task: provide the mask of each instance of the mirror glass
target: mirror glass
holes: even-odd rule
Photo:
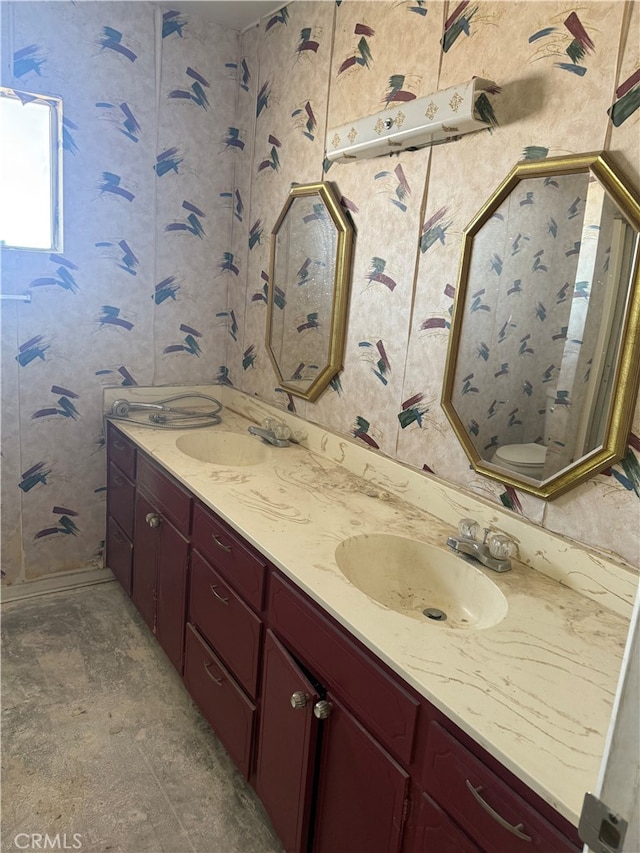
[[[352,227],[331,185],[324,183],[293,186],[271,234],[271,255],[266,342],[281,388],[308,400],[315,400],[342,366],[352,246]]]
[[[542,497],[553,498],[624,456],[638,386],[639,334],[638,233],[640,229],[639,201],[605,155],[591,154],[518,164],[464,232],[462,260],[443,393],[443,406],[476,471]]]

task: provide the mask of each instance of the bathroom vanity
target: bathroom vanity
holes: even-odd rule
[[[625,618],[521,564],[496,580],[509,606],[504,619],[488,629],[427,623],[378,604],[348,582],[335,565],[334,549],[349,536],[384,531],[442,545],[451,531],[445,523],[304,447],[272,448],[249,436],[252,453],[242,451],[250,421],[226,408],[221,426],[193,432],[193,439],[182,439],[179,431],[157,431],[123,423],[107,423],[108,481],[107,563],[184,679],[185,686],[240,770],[258,792],[286,851],[425,851],[459,853],[467,851],[564,853],[581,849],[575,828],[583,795],[595,782],[626,633]],[[206,444],[226,447],[227,461],[202,462]]]

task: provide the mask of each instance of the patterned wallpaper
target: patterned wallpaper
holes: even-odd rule
[[[62,255],[3,254],[3,288],[33,294],[32,304],[2,304],[2,475],[3,571],[9,583],[101,562],[105,515],[105,466],[100,406],[102,385],[221,382],[259,396],[514,511],[539,524],[638,563],[640,414],[637,410],[629,453],[620,465],[549,504],[474,475],[438,404],[463,228],[518,159],[583,151],[612,149],[636,184],[640,184],[637,33],[640,22],[638,4],[419,0],[332,0],[290,3],[240,36],[180,12],[179,2],[162,13],[147,3],[127,2],[9,2],[2,5],[2,84],[64,96],[66,244]],[[344,370],[315,404],[293,399],[278,389],[264,343],[270,231],[293,182],[333,181],[357,228]],[[499,127],[445,146],[394,157],[325,167],[325,129],[467,79],[473,74],[495,80],[503,89],[495,102]]]
[[[3,290],[31,293],[32,304],[2,302],[2,568],[6,582],[19,582],[50,573],[101,564],[105,522],[105,467],[102,415],[102,386],[211,382],[221,361],[225,338],[236,333],[233,317],[227,310],[227,287],[237,277],[231,251],[231,208],[239,203],[232,180],[236,150],[227,137],[234,118],[238,78],[238,34],[198,22],[194,26],[178,11],[159,12],[151,4],[134,2],[20,2],[3,4],[2,85],[60,95],[64,98],[64,247],[61,255],[3,252]]]
[[[640,185],[638,44],[639,8],[615,2],[473,2],[344,0],[340,2],[291,3],[242,36],[242,55],[252,75],[248,89],[241,91],[239,115],[245,129],[255,122],[254,141],[241,152],[252,191],[247,227],[246,292],[235,288],[229,295],[241,329],[236,341],[227,341],[225,377],[237,387],[380,450],[386,454],[522,514],[536,524],[612,552],[637,566],[640,560],[637,529],[640,512],[640,411],[637,407],[628,453],[620,464],[549,504],[474,474],[439,404],[463,229],[510,170],[520,159],[608,149],[636,184]],[[356,226],[356,240],[344,369],[315,404],[289,397],[279,389],[263,344],[265,317],[264,286],[269,264],[269,233],[292,182],[333,181]],[[470,78],[471,74],[494,80],[502,89],[494,100],[498,128],[431,149],[385,158],[327,166],[322,157],[325,130]]]

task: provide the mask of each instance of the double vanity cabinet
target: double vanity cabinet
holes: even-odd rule
[[[426,853],[567,853],[581,849],[575,828],[395,673],[216,514],[163,469],[110,422],[107,426],[108,484],[106,561],[181,676],[189,693],[243,775],[257,791],[286,850],[331,853],[387,853],[419,851]]]

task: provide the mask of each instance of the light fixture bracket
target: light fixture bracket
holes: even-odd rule
[[[465,83],[442,90],[426,96],[398,103],[378,113],[329,130],[326,137],[326,156],[329,161],[348,162],[353,160],[375,157],[406,150],[420,148],[453,140],[464,134],[486,129],[496,125],[491,98],[501,90],[493,81],[476,77]]]

